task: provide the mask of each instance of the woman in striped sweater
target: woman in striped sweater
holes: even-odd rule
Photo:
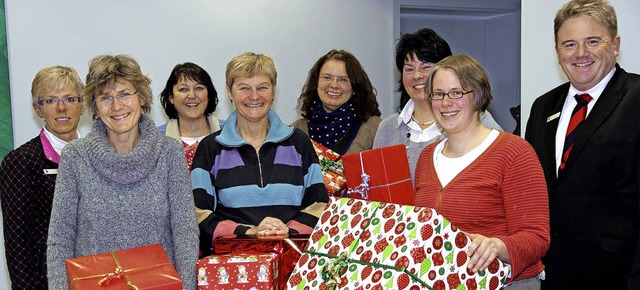
[[[204,256],[210,253],[213,239],[220,235],[229,234],[265,235],[310,234],[328,200],[317,156],[308,136],[300,130],[283,123],[271,107],[273,102],[277,75],[272,59],[266,55],[247,52],[233,58],[227,66],[226,74],[227,96],[236,109],[228,118],[223,129],[204,138],[196,151],[191,178],[196,207],[209,212],[208,216],[199,222],[200,232],[200,246]]]
[[[486,109],[492,98],[488,77],[485,71],[475,59],[465,55],[453,55],[438,62],[429,78],[427,88],[432,105],[433,113],[439,125],[447,134],[447,139],[427,146],[420,155],[416,171],[416,205],[434,208],[459,228],[468,234],[472,242],[467,254],[472,258],[468,268],[474,272],[485,269],[496,258],[512,265],[510,283],[505,289],[539,289],[544,266],[540,260],[548,248],[550,240],[548,199],[545,181],[541,166],[533,149],[524,139],[506,132],[489,129],[480,122],[480,113]]]

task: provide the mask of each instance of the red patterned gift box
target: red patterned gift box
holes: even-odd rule
[[[133,289],[134,286],[141,290],[145,289],[164,290],[182,289],[182,283],[178,274],[169,259],[166,253],[160,244],[151,245],[124,250],[88,256],[69,259],[65,261],[70,289]]]
[[[321,167],[323,178],[327,192],[330,196],[347,197],[347,184],[346,179],[343,173],[343,165],[340,159],[342,157],[337,153],[329,149],[320,143],[313,140],[311,140],[319,160]]]
[[[223,254],[227,253],[238,254],[252,254],[273,253],[278,255],[278,279],[277,283],[280,289],[285,289],[287,280],[300,257],[301,251],[305,249],[309,239],[309,235],[270,236],[261,237],[253,236],[239,236],[231,235],[229,236],[224,236],[214,239],[214,243],[215,254]]]
[[[468,289],[497,289],[502,288],[511,268],[496,258],[486,270],[473,274],[466,269],[469,259],[466,252],[471,243],[470,239],[447,220],[432,209],[344,198],[338,199],[331,197],[329,202],[310,239],[309,245],[302,255],[287,284],[288,289],[386,289]]]
[[[348,187],[348,196],[352,198],[356,198],[374,201],[389,202],[406,205],[413,204],[414,198],[414,193],[405,145],[398,144],[398,145],[383,147],[344,155],[342,159],[344,167],[344,171]]]
[[[197,264],[197,273],[198,289],[205,289],[234,290],[238,289],[257,290],[277,290],[280,286],[276,283],[278,276],[278,271],[277,254],[269,253],[271,254],[216,254],[200,259]]]

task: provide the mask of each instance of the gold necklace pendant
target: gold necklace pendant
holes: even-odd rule
[[[412,120],[417,123],[417,124],[422,126],[429,125],[430,125],[436,122],[436,120],[435,119],[431,121],[429,121],[422,123],[416,120],[412,114],[411,119]]]

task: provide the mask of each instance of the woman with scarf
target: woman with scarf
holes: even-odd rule
[[[295,121],[292,125],[304,131],[314,140],[341,155],[348,153],[353,153],[371,149],[378,126],[382,120],[376,97],[376,91],[363,68],[353,54],[343,50],[331,50],[317,61],[310,71],[299,100],[299,108],[302,118]]]

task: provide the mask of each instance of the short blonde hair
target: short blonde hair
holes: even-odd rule
[[[563,7],[557,12],[554,21],[554,33],[556,45],[557,45],[557,35],[560,28],[568,19],[581,16],[588,16],[607,27],[609,33],[612,38],[616,37],[618,33],[617,24],[617,17],[614,8],[605,0],[573,0],[561,6]]]
[[[77,93],[78,97],[83,97],[82,91],[84,86],[80,77],[75,69],[71,67],[61,66],[50,66],[40,70],[33,79],[31,89],[32,101],[34,105],[39,101],[39,97],[43,96],[47,91],[58,91],[71,86]]]
[[[131,56],[125,55],[101,55],[92,59],[89,63],[89,71],[86,77],[86,85],[84,89],[85,100],[85,104],[92,109],[94,119],[98,119],[98,111],[96,102],[96,98],[102,94],[104,90],[114,85],[117,80],[125,80],[130,82],[135,88],[139,97],[143,103],[142,107],[143,113],[148,114],[151,110],[153,99],[151,87],[151,79],[147,76],[143,74],[139,65]]]
[[[227,87],[231,88],[235,79],[239,77],[252,77],[258,75],[266,75],[270,80],[272,86],[276,87],[277,72],[272,58],[265,54],[258,54],[251,52],[246,52],[232,58],[231,61],[227,64],[225,76],[226,76],[226,83]]]

